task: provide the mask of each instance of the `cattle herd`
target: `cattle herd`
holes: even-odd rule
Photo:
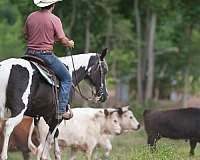
[[[118,108],[79,108],[72,109],[74,116],[72,119],[66,121],[62,121],[58,127],[59,135],[51,142],[46,142],[46,137],[48,133],[48,126],[42,117],[37,121],[37,125],[35,125],[35,121],[29,117],[24,117],[23,121],[14,129],[9,142],[9,152],[21,151],[23,156],[24,160],[30,160],[30,153],[36,155],[38,160],[39,160],[42,154],[46,155],[45,159],[51,159],[49,152],[49,150],[43,150],[45,144],[49,143],[51,146],[54,142],[54,154],[56,160],[61,160],[61,154],[67,146],[70,150],[69,160],[75,160],[77,155],[78,151],[82,151],[86,156],[88,160],[92,159],[92,156],[98,146],[104,149],[104,154],[105,158],[108,158],[112,148],[111,140],[117,135],[127,132],[137,130],[141,127],[139,123],[128,106]],[[185,108],[183,109],[177,109],[161,111],[162,110],[145,110],[143,115],[144,121],[144,126],[147,136],[147,143],[153,151],[156,147],[156,142],[163,137],[173,139],[179,139],[188,140],[190,144],[190,155],[194,155],[194,150],[197,144],[200,140],[200,109],[196,108]],[[3,137],[3,133],[2,133],[6,120],[0,120],[0,137]],[[0,138],[0,151],[2,148],[3,138]]]

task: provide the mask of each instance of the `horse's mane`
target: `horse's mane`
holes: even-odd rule
[[[82,57],[87,57],[96,56],[97,53],[82,53],[73,55],[72,56],[74,59]],[[71,59],[71,55],[67,55],[69,56],[59,57],[59,59],[67,58],[65,59]]]
[[[89,53],[85,54],[80,54],[74,55],[71,57],[72,56],[59,57],[60,60],[67,66],[68,66],[70,71],[74,70],[73,69],[73,65],[72,60],[73,57],[73,61],[74,63],[75,69],[77,69],[81,67],[87,67],[91,56],[96,56],[96,53]]]

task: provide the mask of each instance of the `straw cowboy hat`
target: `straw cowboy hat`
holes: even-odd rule
[[[34,4],[39,7],[45,7],[55,3],[59,1],[63,1],[61,0],[33,0]]]

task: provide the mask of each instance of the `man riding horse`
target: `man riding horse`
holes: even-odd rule
[[[27,41],[27,48],[26,55],[36,56],[36,57],[40,58],[45,61],[50,69],[53,70],[60,81],[59,97],[58,112],[56,117],[59,119],[68,119],[72,117],[72,113],[70,109],[70,105],[68,104],[69,94],[72,84],[72,79],[66,67],[55,55],[53,51],[53,43],[57,40],[62,44],[67,47],[74,48],[74,41],[67,38],[64,33],[61,21],[59,17],[55,16],[52,12],[55,6],[55,3],[62,0],[34,0],[35,5],[41,8],[41,9],[35,12],[31,13],[28,17],[26,21],[24,30],[25,32],[25,37]]]
[[[49,126],[49,132],[46,138],[46,142],[43,148],[43,153],[41,156],[42,159],[47,159],[48,151],[51,142],[54,136],[58,135],[57,128],[62,119],[69,119],[72,114],[65,109],[68,107],[68,111],[70,110],[68,106],[68,96],[72,81],[75,87],[81,80],[86,80],[92,88],[93,98],[96,102],[104,102],[107,98],[108,95],[106,85],[106,76],[108,69],[105,57],[107,53],[107,49],[105,49],[100,53],[93,53],[81,54],[70,57],[63,57],[57,58],[53,53],[53,44],[56,38],[63,44],[72,48],[74,47],[74,42],[67,39],[64,34],[61,23],[58,17],[57,17],[50,12],[54,9],[54,4],[59,0],[34,0],[34,3],[43,9],[39,11],[32,13],[27,19],[25,27],[25,34],[27,37],[27,50],[26,54],[35,59],[38,57],[44,60],[52,70],[54,70],[56,75],[61,80],[60,89],[62,90],[59,95],[60,105],[59,115],[57,112],[57,101],[55,101],[55,83],[50,83],[41,72],[41,68],[36,63],[28,61],[24,58],[10,58],[0,62],[0,115],[3,119],[5,108],[9,109],[11,114],[6,121],[3,133],[4,137],[4,141],[2,151],[0,156],[0,160],[7,160],[8,157],[7,152],[9,140],[11,134],[15,126],[19,124],[22,120],[24,115],[34,117],[43,117],[46,122]],[[69,72],[65,69],[66,64],[69,68]],[[68,75],[70,73],[71,77]]]

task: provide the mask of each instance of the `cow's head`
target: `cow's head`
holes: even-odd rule
[[[104,109],[104,112],[106,120],[105,126],[106,128],[105,132],[106,131],[110,134],[117,134],[117,135],[121,134],[121,129],[118,117],[118,113],[114,111],[110,111],[106,109]]]
[[[113,111],[106,109],[103,110],[100,110],[99,112],[95,114],[95,120],[97,120],[99,124],[100,122],[101,128],[101,133],[104,134],[109,134],[116,135],[121,134],[121,129],[118,117],[119,117],[117,112],[116,111],[116,110]]]
[[[134,130],[138,130],[140,128],[140,124],[139,123],[133,114],[133,112],[129,110],[129,106],[126,106],[118,109],[119,119],[120,125],[121,127],[124,132]]]

